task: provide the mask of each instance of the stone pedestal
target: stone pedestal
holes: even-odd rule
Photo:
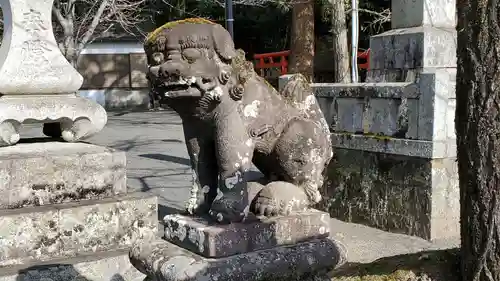
[[[454,83],[456,72],[456,17],[455,0],[402,0],[400,1],[392,1],[392,9],[391,20],[392,30],[383,33],[372,37],[370,41],[370,67],[367,80],[371,82],[413,82],[417,80],[420,73],[436,73],[444,75],[451,75],[447,79],[449,83]]]
[[[62,137],[65,141],[72,142],[88,137],[100,131],[106,123],[107,117],[105,110],[98,104],[90,100],[76,96],[75,92],[82,86],[83,78],[64,57],[59,49],[53,34],[52,19],[52,10],[53,0],[33,1],[23,0],[19,1],[9,0],[1,0],[0,4],[2,8],[4,23],[4,33],[0,51],[0,115],[0,146],[6,146],[15,144],[20,140],[19,129],[23,123],[33,123],[50,124],[48,129],[43,130],[47,135],[53,137]]]
[[[157,237],[157,201],[155,197],[138,194],[127,194],[125,166],[126,162],[125,153],[111,149],[83,143],[45,142],[47,143],[19,144],[15,146],[0,148],[0,241],[0,281],[43,280],[42,276],[51,280],[73,280],[69,276],[107,281],[114,275],[124,278],[115,280],[142,280],[144,275],[132,268],[128,261],[128,249],[138,240],[150,241]],[[102,279],[96,275],[99,270],[102,277],[110,275],[108,279]]]
[[[165,224],[164,238],[168,241],[208,258],[219,258],[287,245],[291,245],[309,240],[327,238],[330,232],[329,223],[329,215],[325,213],[317,211],[311,211],[307,212],[299,213],[290,216],[278,217],[239,224],[221,225],[216,225],[202,218],[196,218],[177,215],[171,215],[164,218]]]
[[[199,218],[195,218],[178,215],[170,215],[165,218],[165,241],[136,245],[130,252],[132,264],[139,270],[149,276],[153,276],[159,281],[225,281],[242,280],[246,281],[313,280],[313,277],[321,277],[346,261],[346,250],[337,242],[329,238],[329,214],[313,210],[292,215],[272,218],[258,218],[250,222],[228,225],[221,225]]]
[[[101,106],[90,100],[75,95],[82,83],[82,77],[63,56],[57,46],[52,30],[52,0],[0,0],[4,19],[4,35],[0,50],[0,265],[0,281],[67,280],[111,280],[140,281],[145,277],[128,263],[128,249],[138,240],[152,241],[157,233],[157,202],[156,197],[127,193],[125,168],[126,160],[124,152],[84,143],[72,143],[99,132],[107,122],[106,112]],[[19,144],[19,127],[27,123],[41,123],[46,135],[65,142],[35,140]]]
[[[324,206],[334,217],[347,221],[365,224],[390,231],[413,235],[432,240],[459,235],[459,194],[456,161],[456,138],[454,129],[456,56],[455,1],[451,0],[392,1],[392,30],[371,38],[370,68],[368,82],[353,84],[313,84],[318,102],[332,130],[332,143],[336,147],[335,158],[328,169],[328,177],[323,188]]]

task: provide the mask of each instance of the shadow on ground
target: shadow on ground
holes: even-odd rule
[[[169,155],[164,154],[160,154],[154,153],[156,154],[142,154],[138,156],[142,157],[157,160],[170,162],[182,165],[189,166],[190,164],[190,160],[186,158]]]
[[[407,254],[384,258],[367,264],[353,263],[349,263],[336,270],[331,273],[332,281],[458,281],[460,268],[459,261],[459,249],[450,249],[448,250],[425,251],[413,254]]]
[[[78,272],[72,265],[68,264],[49,264],[47,265],[35,266],[24,269],[19,271],[15,281],[44,281],[48,280],[55,281],[126,281],[120,274],[115,274],[108,280],[91,280],[85,277]]]

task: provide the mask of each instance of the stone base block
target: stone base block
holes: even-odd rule
[[[125,152],[85,143],[45,142],[24,143],[13,146],[0,148],[0,208],[17,208],[75,201],[83,199],[97,199],[126,193],[126,156]]]
[[[330,232],[329,223],[329,215],[323,212],[312,210],[293,215],[276,217],[268,219],[264,218],[249,222],[243,223],[224,225],[214,224],[204,219],[179,215],[169,215],[165,217],[165,238],[171,242],[205,257],[223,257],[276,247],[284,245],[289,245],[309,240],[328,237]]]
[[[331,162],[328,168],[327,180],[322,193],[324,197],[324,208],[328,210],[333,217],[346,221],[363,224],[388,231],[421,237],[430,240],[459,236],[459,225],[460,209],[457,164],[455,158],[430,159],[426,158],[370,152],[350,149],[336,149],[336,160]]]
[[[323,238],[289,246],[285,246],[216,259],[206,259],[166,241],[158,241],[151,243],[137,244],[130,252],[131,262],[138,270],[157,281],[232,281],[236,280],[247,281],[302,281],[306,278],[316,275],[320,276],[342,264],[346,261],[345,250],[339,243],[329,238]]]
[[[157,211],[157,198],[140,194],[130,194],[125,196],[100,200],[91,200],[72,203],[32,207],[10,210],[0,210],[0,272],[2,271],[1,266],[23,264],[34,261],[47,261],[55,258],[70,257],[85,253],[129,248],[137,239],[152,239],[158,234]]]
[[[456,67],[456,33],[455,28],[441,28],[429,26],[423,26],[410,28],[394,29],[378,35],[372,36],[370,40],[370,69],[368,75],[367,80],[371,82],[411,82],[415,81],[415,73],[412,74],[413,70],[417,70],[425,68],[449,68]]]
[[[0,281],[91,281],[143,281],[146,276],[131,265],[128,254],[128,250],[121,250],[109,252],[97,253],[90,255],[82,255],[67,259],[56,259],[45,262],[39,262],[31,263],[20,266],[13,266],[5,267],[0,270]]]

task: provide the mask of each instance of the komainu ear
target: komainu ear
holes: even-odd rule
[[[220,25],[216,24],[218,25],[213,25],[212,32],[212,36],[215,50],[220,57],[227,61],[231,61],[236,55],[236,51],[235,48],[234,43],[228,31]]]

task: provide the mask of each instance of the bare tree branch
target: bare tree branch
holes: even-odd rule
[[[59,7],[56,5],[54,5],[52,11],[61,27],[64,29],[66,24],[65,20],[66,20],[63,16],[61,11]]]
[[[88,26],[86,32],[85,32],[83,37],[80,41],[78,45],[79,50],[83,49],[83,48],[87,43],[90,39],[97,27],[105,10],[107,7],[110,0],[103,0],[100,5],[92,20],[91,24]]]
[[[254,6],[261,7],[265,7],[271,4],[287,8],[291,8],[293,4],[307,3],[307,1],[303,0],[233,0],[233,4],[235,5]],[[225,7],[225,0],[196,0],[199,2],[210,2],[217,5],[221,7]],[[163,0],[163,2],[167,2],[169,0]]]
[[[120,37],[130,35],[144,34],[140,28],[140,24],[145,22],[148,18],[145,11],[150,0],[55,0],[54,3],[53,13],[55,17],[54,27],[61,49],[69,61],[75,63],[83,49],[88,44],[99,38]]]

